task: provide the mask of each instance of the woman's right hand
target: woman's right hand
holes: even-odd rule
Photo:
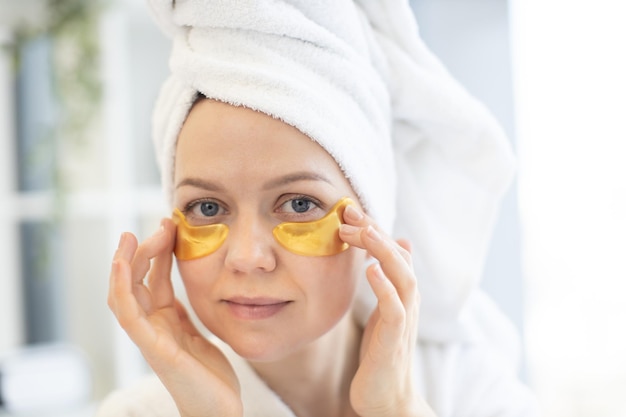
[[[203,337],[192,324],[184,308],[175,297],[171,279],[172,255],[175,239],[176,227],[170,219],[164,219],[158,232],[139,245],[135,236],[130,233],[122,234],[119,246],[113,258],[108,303],[121,326],[141,351],[145,359],[159,377],[174,399],[182,417],[230,416],[241,417],[243,413],[238,380],[230,364],[221,351]]]

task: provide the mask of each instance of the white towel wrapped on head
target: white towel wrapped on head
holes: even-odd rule
[[[513,157],[507,138],[490,113],[455,81],[421,41],[407,1],[283,0],[149,0],[154,16],[164,31],[172,36],[174,44],[170,62],[171,73],[162,90],[154,115],[154,138],[165,191],[171,198],[176,139],[186,116],[198,93],[221,101],[258,110],[291,124],[324,147],[336,159],[367,211],[389,232],[412,241],[422,303],[419,335],[422,340],[445,341],[464,337],[461,312],[470,293],[477,287],[500,200],[513,176]],[[364,286],[358,299],[362,318],[366,318],[376,303],[370,290]]]
[[[197,91],[211,98],[261,111],[294,126],[320,144],[332,155],[346,174],[365,207],[390,230],[393,220],[395,183],[391,142],[389,99],[384,81],[373,67],[367,40],[360,30],[347,30],[349,24],[359,29],[362,25],[359,11],[345,2],[336,2],[332,16],[342,16],[336,23],[350,39],[345,40],[307,16],[300,10],[285,2],[257,1],[178,1],[174,9],[166,2],[160,2],[157,11],[179,25],[180,30],[174,30],[174,45],[170,63],[172,75],[165,85],[155,113],[156,139],[159,152],[165,187],[171,186],[175,140]],[[311,1],[313,12],[325,11],[320,4]],[[379,201],[374,204],[368,196],[375,196]]]

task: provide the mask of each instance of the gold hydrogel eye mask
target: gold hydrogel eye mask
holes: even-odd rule
[[[174,222],[177,226],[176,240],[175,245],[174,252],[178,260],[192,260],[206,256],[214,252],[222,245],[226,238],[228,233],[228,227],[224,224],[216,224],[200,226],[191,226],[186,220],[184,215],[179,209],[175,209],[173,215]]]
[[[344,197],[336,203],[324,217],[318,220],[310,222],[293,222],[281,223],[274,228],[273,233],[276,240],[286,249],[298,255],[311,256],[324,256],[337,254],[347,249],[350,246],[339,238],[339,228],[342,223],[343,214],[347,206],[354,203],[350,198]]]
[[[339,238],[339,228],[342,223],[343,213],[348,205],[354,204],[350,198],[344,197],[332,207],[328,213],[321,219],[310,222],[288,222],[277,225],[273,230],[274,237],[284,248],[293,253],[305,256],[324,256],[337,254],[347,249],[350,246]],[[216,224],[200,226],[190,226],[181,211],[175,208],[173,215],[173,219],[177,226],[177,234],[174,252],[178,260],[192,260],[206,256],[216,251],[225,242],[228,232],[228,227],[224,224]]]

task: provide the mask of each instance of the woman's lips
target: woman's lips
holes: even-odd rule
[[[234,297],[224,300],[224,301],[233,315],[239,319],[248,320],[256,320],[265,319],[273,316],[278,313],[292,301],[261,297],[250,298],[246,297]]]

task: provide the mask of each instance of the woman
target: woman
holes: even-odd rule
[[[161,93],[154,117],[155,142],[165,190],[175,212],[155,235],[139,245],[133,235],[123,234],[112,264],[109,307],[158,376],[128,391],[111,395],[99,415],[264,416],[535,416],[534,403],[490,337],[505,328],[491,304],[478,296],[475,287],[478,265],[471,255],[482,250],[499,196],[511,177],[507,144],[489,115],[457,86],[419,41],[407,4],[334,2],[172,2],[155,0],[150,4],[159,24],[173,36],[172,73]],[[175,256],[199,331],[174,296],[170,279],[173,251]],[[391,236],[407,235],[415,249]],[[453,203],[455,198],[466,203],[461,214]]]
[[[229,225],[228,238],[214,254],[178,263],[191,304],[204,325],[250,363],[255,372],[299,415],[341,416],[348,415],[432,415],[416,394],[411,375],[417,329],[417,292],[409,254],[387,237],[383,237],[356,204],[346,206],[340,237],[352,247],[335,255],[305,256],[292,253],[273,238],[272,229],[282,222],[307,222],[318,220],[342,197],[357,199],[343,173],[327,152],[294,128],[259,112],[203,99],[193,107],[178,139],[176,168],[174,202],[191,224],[200,225],[220,223]],[[138,247],[131,235],[125,235],[115,256],[111,284],[111,306],[124,327],[173,396],[182,416],[210,415],[229,416],[243,415],[237,378],[219,351],[193,330],[181,307],[177,309],[169,277],[176,233],[173,221],[165,220],[161,231]],[[367,254],[360,247],[381,262],[368,267],[367,279],[380,300],[378,314],[361,330],[350,311]],[[141,283],[154,258],[148,291]],[[397,361],[399,366],[389,367],[390,360]]]

